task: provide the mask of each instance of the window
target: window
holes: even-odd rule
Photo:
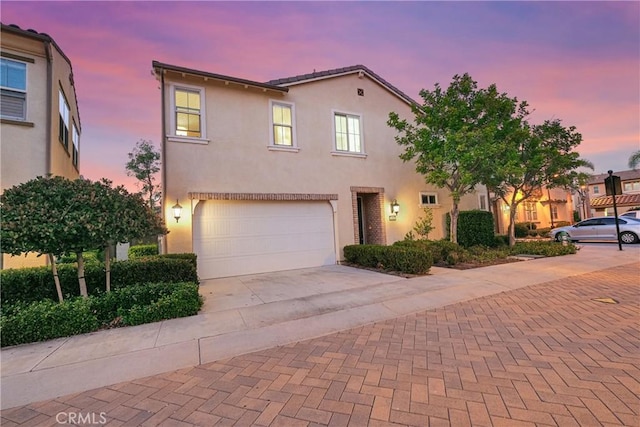
[[[335,113],[334,117],[335,135],[335,147],[338,152],[359,153],[363,152],[362,148],[360,120],[360,117],[355,115],[339,113]]]
[[[486,194],[479,194],[479,209],[482,210],[487,211],[488,209],[487,198]]]
[[[175,136],[193,138],[204,138],[205,135],[202,122],[202,118],[204,115],[204,89],[200,88],[174,87],[173,92],[173,99],[174,113],[172,122]]]
[[[294,109],[292,104],[271,101],[271,122],[272,126],[271,139],[271,145],[279,147],[290,148],[294,148],[296,145],[294,127],[294,122],[295,118],[294,113]]]
[[[523,205],[524,215],[525,221],[536,221],[538,220],[537,213],[537,203],[535,202],[524,202]]]
[[[437,205],[439,204],[438,201],[437,195],[438,194],[434,193],[421,192],[420,195],[420,205],[421,207],[425,207]]]
[[[72,139],[73,147],[72,158],[73,164],[77,169],[78,164],[79,148],[79,134],[75,124],[74,122],[72,129],[73,133],[72,134]]]
[[[68,150],[69,143],[69,137],[70,115],[70,109],[63,92],[59,89],[59,139]]]
[[[19,120],[26,120],[26,64],[22,62],[2,58],[0,61],[0,91],[1,89],[0,115],[4,118]]]
[[[555,220],[559,219],[558,218],[558,207],[553,205],[552,205],[550,209],[551,213],[551,218]]]
[[[599,185],[598,187],[597,185],[593,187],[593,192],[594,194],[598,194],[600,193],[599,189]]]
[[[640,191],[640,181],[636,181],[634,182],[625,182],[624,185],[624,192],[629,192]]]

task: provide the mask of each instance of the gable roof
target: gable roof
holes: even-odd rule
[[[416,101],[371,70],[363,65],[354,65],[346,67],[323,71],[316,72],[300,75],[272,80],[266,82],[269,84],[287,87],[331,78],[353,74],[357,74],[360,76],[366,75],[386,89],[410,105],[419,105]]]
[[[623,171],[613,172],[613,176],[619,176],[621,181],[624,181],[640,179],[640,170],[627,170]],[[604,183],[605,179],[609,176],[608,173],[603,173],[601,174],[594,175],[589,179],[588,184],[599,184]]]

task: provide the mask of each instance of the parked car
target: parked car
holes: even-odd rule
[[[606,217],[595,217],[584,220],[570,226],[560,227],[552,229],[549,236],[556,241],[561,241],[565,239],[573,241],[586,240],[616,240],[616,226],[615,217],[610,216]],[[636,219],[628,216],[619,216],[620,241],[628,244],[637,243],[640,239],[640,219]]]
[[[640,210],[631,210],[633,211],[629,211],[621,215],[623,217],[629,217],[633,218],[640,219]]]

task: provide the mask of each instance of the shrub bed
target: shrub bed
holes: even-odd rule
[[[111,267],[111,290],[146,283],[198,282],[194,254],[178,254],[182,256],[173,256],[161,255],[153,257],[146,257],[133,260],[112,262]],[[3,303],[32,302],[47,299],[58,301],[52,272],[50,267],[34,267],[36,268],[10,269],[0,271],[0,280],[2,284],[0,291],[0,297]],[[85,265],[85,277],[89,294],[94,295],[106,289],[106,278],[104,265],[99,263]],[[64,297],[79,295],[79,289],[77,273],[77,267],[72,264],[62,264],[57,267]]]
[[[105,326],[135,325],[197,314],[202,305],[202,299],[198,292],[198,285],[194,283],[160,283],[128,287],[88,298],[73,298],[60,303],[48,300],[10,305],[4,303],[0,320],[0,339],[2,347],[45,340],[91,332]]]
[[[534,255],[539,255],[549,257],[566,255],[571,254],[575,254],[577,251],[577,246],[569,242],[566,246],[561,243],[548,241],[532,241],[530,242],[517,242],[510,250],[511,255],[525,254]]]
[[[362,245],[350,245],[344,247],[344,255],[347,262],[366,267],[380,268],[391,271],[395,271],[408,274],[427,274],[433,263],[432,258],[430,253],[415,247],[405,246]]]
[[[128,259],[134,259],[146,256],[158,255],[158,244],[149,244],[147,245],[136,245],[129,247],[128,252]]]

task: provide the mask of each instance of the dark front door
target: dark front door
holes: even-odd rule
[[[357,210],[358,222],[359,240],[359,244],[366,244],[365,233],[365,219],[364,214],[365,216],[364,208],[363,199],[360,195],[357,198]]]

